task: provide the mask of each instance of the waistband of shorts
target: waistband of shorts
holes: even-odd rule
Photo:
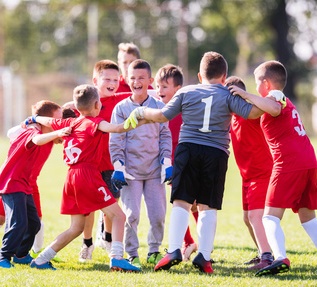
[[[90,163],[80,162],[82,163],[77,163],[73,165],[70,165],[69,168],[70,169],[87,168],[95,169],[99,170],[98,165],[92,164],[94,163]]]

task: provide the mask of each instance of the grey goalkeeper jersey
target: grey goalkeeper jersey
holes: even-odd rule
[[[229,145],[230,141],[229,132],[232,113],[237,114],[244,118],[248,118],[252,105],[240,97],[231,95],[228,89],[220,84],[200,84],[196,85],[191,85],[181,88],[174,96],[171,100],[162,110],[165,117],[170,120],[180,113],[182,113],[183,123],[180,130],[179,143],[187,142],[219,148],[229,154]]]
[[[143,180],[157,178],[161,177],[161,165],[160,161],[165,157],[171,159],[172,145],[171,133],[167,123],[148,123],[127,132],[121,133],[110,133],[109,149],[112,163],[118,160],[122,160],[125,164],[127,173],[128,172],[138,180]],[[140,105],[131,101],[130,97],[116,104],[112,114],[111,122],[116,124],[124,122],[135,108],[140,107]],[[161,109],[164,105],[164,103],[150,96],[149,96],[142,105],[152,108]]]

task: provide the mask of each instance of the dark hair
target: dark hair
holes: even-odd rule
[[[156,74],[155,78],[157,82],[158,81],[166,81],[170,78],[174,79],[173,80],[174,86],[182,86],[183,84],[183,74],[181,68],[177,66],[170,64],[166,64],[166,65],[160,68]]]
[[[76,118],[77,116],[73,109],[69,108],[62,108],[62,117],[63,119],[70,118]]]
[[[222,76],[227,74],[228,68],[227,62],[224,57],[220,54],[216,52],[210,51],[211,52],[206,52],[203,56],[200,63],[200,68],[199,72],[202,77],[208,80],[221,77]]]
[[[93,106],[95,102],[99,100],[98,90],[94,86],[85,84],[86,85],[80,85],[74,88],[73,95],[74,104],[77,110],[80,111],[84,110],[88,110]]]
[[[134,61],[130,63],[129,68],[131,67],[133,69],[146,69],[148,71],[150,78],[151,76],[151,69],[150,64],[146,61],[142,59],[138,59],[134,60]]]
[[[267,79],[274,83],[279,89],[283,90],[286,85],[287,81],[287,73],[286,69],[283,64],[278,61],[274,60],[270,60],[272,61],[267,61],[261,64],[254,70],[254,74],[258,76],[260,80]]]
[[[34,115],[36,114],[40,116],[52,117],[55,111],[62,108],[59,105],[51,101],[46,100],[42,100],[33,105],[32,106],[32,114]]]
[[[246,90],[246,87],[243,81],[240,77],[235,76],[231,76],[227,78],[224,85],[227,87],[231,86],[232,85],[238,86],[240,88],[244,90]]]

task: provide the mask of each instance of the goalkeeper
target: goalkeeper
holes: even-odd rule
[[[114,187],[121,190],[121,196],[122,208],[126,216],[125,231],[125,250],[128,254],[131,263],[140,268],[141,264],[138,252],[139,246],[137,231],[140,218],[141,199],[143,194],[149,220],[148,243],[149,248],[147,258],[147,263],[156,264],[162,257],[159,251],[164,235],[164,228],[166,212],[166,192],[164,182],[170,181],[172,174],[171,158],[172,148],[171,134],[167,123],[162,124],[158,123],[151,123],[139,127],[138,130],[132,130],[126,133],[114,134],[110,134],[110,155],[115,170],[112,176],[112,180]],[[146,61],[139,59],[134,61],[129,65],[128,72],[128,81],[132,92],[132,96],[127,98],[116,105],[113,111],[111,122],[117,124],[122,123],[130,114],[135,108],[147,106],[156,109],[162,108],[165,105],[160,101],[149,95],[147,91],[153,80],[151,76],[151,67]]]

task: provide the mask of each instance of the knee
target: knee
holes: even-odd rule
[[[2,226],[5,222],[5,216],[0,215],[0,226]]]

